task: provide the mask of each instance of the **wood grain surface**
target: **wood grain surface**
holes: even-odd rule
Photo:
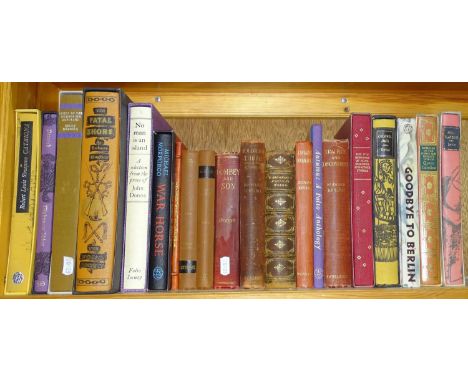
[[[190,291],[158,292],[115,294],[79,295],[33,295],[19,298],[24,299],[96,299],[204,299],[345,299],[349,298],[360,299],[464,299],[468,298],[468,288],[455,288],[432,287],[428,288],[409,289],[407,288],[372,288],[368,289],[348,288],[343,288],[307,290],[248,290],[226,291],[219,290],[203,291]]]

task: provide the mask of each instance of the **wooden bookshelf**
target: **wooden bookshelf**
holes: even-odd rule
[[[13,186],[14,134],[14,110],[18,108],[38,108],[42,110],[57,110],[59,90],[80,89],[84,87],[122,87],[134,102],[152,102],[174,128],[187,146],[196,149],[204,148],[219,151],[238,151],[241,139],[263,139],[268,150],[292,149],[295,142],[306,138],[311,124],[318,121],[324,125],[324,139],[332,138],[350,112],[366,112],[409,117],[419,113],[438,113],[442,111],[462,111],[464,131],[468,127],[468,83],[64,83],[55,83],[0,83],[0,298],[3,294],[9,242],[11,206]],[[73,296],[72,298],[284,298],[468,298],[468,288],[424,288],[413,290],[392,288],[388,289],[357,289],[262,291],[201,291],[193,292]],[[462,162],[463,206],[463,225],[467,228],[468,162]],[[467,135],[462,133],[462,153],[466,153]],[[28,298],[61,298],[64,296],[28,296]],[[464,241],[468,244],[468,230],[464,229]],[[468,264],[468,255],[465,250],[465,264]]]
[[[226,299],[340,299],[350,298],[357,299],[432,299],[436,298],[441,299],[464,299],[468,298],[468,287],[457,288],[429,287],[427,288],[410,289],[402,288],[372,288],[366,289],[352,288],[305,290],[244,290],[222,291],[213,290],[203,291],[152,292],[145,293],[107,294],[85,295],[36,295],[20,297],[8,296],[3,296],[3,298],[42,299],[61,299],[63,298],[84,299],[108,298],[115,299]]]

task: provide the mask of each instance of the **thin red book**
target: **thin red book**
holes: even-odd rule
[[[296,173],[296,188],[295,192],[296,198],[296,230],[296,284],[297,288],[313,288],[313,235],[313,208],[312,185],[313,174],[312,157],[312,143],[309,141],[296,142],[295,154],[296,160],[296,165],[295,169]]]
[[[350,147],[350,172],[351,206],[352,246],[353,270],[353,285],[357,287],[374,287],[373,233],[372,190],[372,159],[371,118],[370,114],[353,114],[348,119],[336,135],[335,138],[340,139],[349,139]]]
[[[179,290],[179,271],[180,249],[180,233],[179,229],[180,225],[180,194],[181,172],[182,155],[186,148],[179,138],[176,138],[174,161],[174,187],[173,210],[173,249],[171,263],[171,290]]]

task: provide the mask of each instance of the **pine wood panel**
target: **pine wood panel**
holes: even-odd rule
[[[29,299],[45,299],[102,299],[100,298],[111,299],[342,299],[346,298],[365,299],[464,299],[468,298],[468,288],[442,288],[432,287],[430,288],[409,289],[399,288],[383,288],[361,289],[353,288],[305,290],[248,290],[226,291],[209,291],[159,292],[118,294],[76,295],[65,296],[55,295],[35,295],[23,297]]]
[[[64,89],[80,89],[84,87],[123,87],[134,102],[150,102],[155,104],[160,112],[166,117],[305,117],[344,118],[351,112],[365,112],[397,115],[401,117],[407,117],[420,113],[436,113],[449,110],[461,111],[463,118],[468,118],[468,83],[64,83],[44,84],[40,83],[41,99],[48,99],[47,106],[56,104],[55,88]],[[50,92],[55,95],[49,97]]]
[[[121,87],[130,92],[181,93],[292,93],[341,93],[345,95],[349,93],[400,93],[404,91],[419,92],[440,92],[451,93],[468,91],[468,83],[451,82],[292,82],[177,82],[99,82],[56,82],[51,84],[61,89],[81,89],[85,87]]]

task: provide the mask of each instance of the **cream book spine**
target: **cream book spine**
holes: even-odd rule
[[[399,232],[400,260],[400,280],[401,286],[409,288],[420,287],[420,257],[419,234],[419,204],[418,181],[417,147],[416,134],[416,122],[415,118],[410,118],[406,119],[400,118],[397,121],[397,133],[398,149],[397,153],[398,163]]]
[[[138,292],[145,291],[147,287],[147,273],[151,226],[151,196],[153,143],[154,141],[152,108],[148,105],[130,104],[129,108],[128,157],[126,199],[124,255],[121,288],[122,292]]]

